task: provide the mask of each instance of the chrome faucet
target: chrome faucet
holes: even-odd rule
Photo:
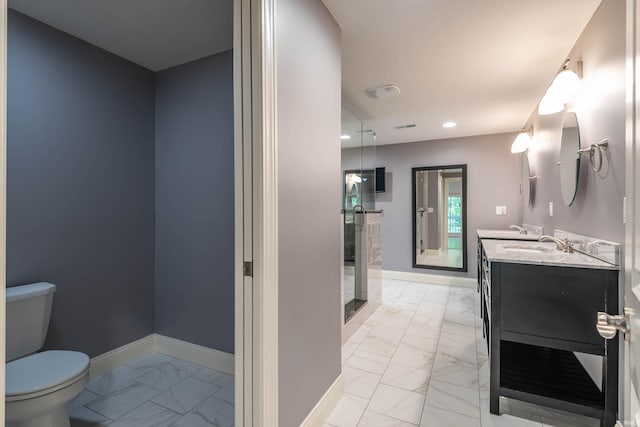
[[[507,228],[512,229],[519,231],[519,233],[524,235],[528,234],[527,231],[527,230],[520,226],[516,225],[511,225]]]
[[[567,237],[564,240],[557,238],[553,236],[545,235],[543,235],[537,240],[541,242],[548,241],[552,241],[556,243],[558,251],[559,250],[569,253],[573,253],[574,251],[572,246]]]

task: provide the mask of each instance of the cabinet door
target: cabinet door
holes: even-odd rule
[[[503,263],[499,264],[500,296],[500,315],[502,331],[592,345],[603,346],[604,342],[594,327],[594,312],[606,310],[606,302],[607,280],[611,280],[612,272],[605,270],[598,270]]]

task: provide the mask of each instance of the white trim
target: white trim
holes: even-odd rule
[[[7,170],[6,157],[6,132],[7,100],[7,0],[0,0],[0,92],[0,288],[6,289],[6,174]],[[6,315],[5,296],[5,292],[0,292],[0,323],[1,321],[0,345],[0,425],[3,426],[5,417],[5,367],[6,337],[5,321]]]
[[[234,373],[234,355],[224,352],[195,344],[172,338],[157,334],[154,334],[154,351],[158,352],[209,368],[233,375]]]
[[[145,337],[105,353],[91,359],[90,370],[90,377],[94,378],[125,364],[151,353],[155,351],[155,344],[154,333]]]
[[[637,267],[634,262],[638,255],[636,238],[638,226],[637,219],[638,215],[637,210],[637,178],[639,171],[637,166],[639,125],[638,121],[640,112],[638,110],[640,103],[638,72],[640,58],[638,24],[640,13],[637,0],[626,0],[626,94],[625,127],[625,187],[626,205],[629,209],[626,213],[624,255],[623,271],[619,278],[623,281],[624,296],[621,306],[629,306],[633,298],[634,271]],[[635,390],[632,375],[639,375],[632,370],[632,356],[639,357],[632,353],[631,341],[623,340],[622,360],[619,366],[621,385],[624,394],[619,397],[619,417],[633,426],[635,406],[634,402],[638,397],[638,390]]]
[[[344,391],[344,379],[342,373],[341,373],[329,388],[301,424],[300,427],[310,427],[321,426],[325,423],[342,396]]]
[[[260,34],[255,28],[255,0],[234,0],[234,165],[235,187],[235,352],[237,359],[235,366],[235,426],[240,427],[249,427],[254,425],[254,397],[256,385],[254,379],[254,308],[255,302],[253,277],[244,276],[243,266],[244,262],[254,262],[253,233],[254,209],[253,205],[254,171],[253,163],[254,137],[254,81],[259,75],[254,53],[257,37],[251,34]]]
[[[254,121],[252,125],[253,169],[253,257],[254,261],[253,292],[254,297],[253,328],[253,380],[254,388],[253,417],[254,425],[279,426],[279,401],[278,378],[279,373],[278,308],[279,295],[278,276],[278,158],[277,113],[276,26],[275,0],[252,0],[252,53],[253,65],[252,108]]]
[[[255,425],[278,426],[278,164],[275,44],[275,0],[235,0],[234,18],[235,28],[234,40],[235,50],[235,139],[236,195],[236,352],[238,359],[236,375],[243,377],[236,379],[236,402],[242,402],[243,409],[236,407],[236,427],[249,427]],[[242,262],[253,262],[253,277],[243,277]]]
[[[234,355],[158,334],[151,334],[145,337],[95,357],[91,359],[90,368],[90,377],[94,378],[103,374],[154,352],[158,352],[206,367],[234,375]]]
[[[245,401],[245,391],[250,392],[250,383],[245,384],[245,375],[244,370],[246,365],[244,340],[245,336],[245,314],[244,305],[245,301],[243,267],[245,244],[245,236],[250,234],[250,230],[245,230],[244,225],[245,211],[244,200],[245,196],[244,163],[244,121],[243,111],[246,101],[243,95],[244,79],[244,73],[243,58],[246,54],[244,47],[245,40],[249,38],[243,25],[243,0],[233,0],[233,70],[234,106],[234,249],[234,351],[238,361],[235,365],[234,379],[235,393],[235,425],[239,427],[245,426],[245,414],[246,404],[251,408],[251,403]]]
[[[394,271],[388,270],[382,270],[382,277],[385,279],[390,279],[425,283],[470,288],[476,288],[477,282],[475,278],[451,276],[447,275],[439,275],[422,273]]]

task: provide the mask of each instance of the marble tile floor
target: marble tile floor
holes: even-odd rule
[[[597,420],[501,397],[501,416],[489,414],[488,387],[489,377],[486,344],[482,337],[481,321],[478,316],[479,298],[474,288],[470,289],[383,279],[383,304],[344,345],[342,351],[345,392],[324,427],[409,427],[413,426],[430,427],[592,427],[600,426]]]
[[[230,427],[234,425],[234,380],[233,376],[159,353],[153,353],[147,356],[120,367],[91,381],[82,393],[68,404],[68,409],[72,427],[91,427],[95,426],[126,427]]]

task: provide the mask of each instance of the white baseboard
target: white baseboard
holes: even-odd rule
[[[394,271],[388,270],[382,270],[382,277],[388,279],[418,282],[425,283],[443,285],[454,286],[468,288],[476,288],[477,282],[475,278],[451,276],[447,275],[439,275],[422,273]]]
[[[90,370],[90,377],[94,378],[130,362],[154,352],[158,352],[206,367],[234,375],[234,355],[172,338],[156,334],[152,334],[91,359]]]
[[[340,374],[300,425],[300,427],[320,427],[324,425],[333,410],[343,395],[344,389],[344,379],[341,372]]]
[[[91,359],[90,366],[90,378],[94,378],[114,369],[155,351],[155,333],[95,357]]]
[[[224,352],[161,335],[155,334],[155,351],[193,363],[233,375],[234,373],[234,355]]]

